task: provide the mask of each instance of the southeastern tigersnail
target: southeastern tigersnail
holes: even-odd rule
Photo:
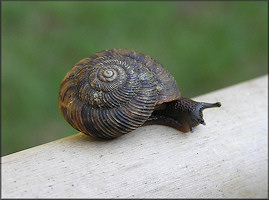
[[[78,62],[66,75],[61,83],[58,100],[61,112],[66,121],[74,128],[87,135],[102,138],[114,138],[130,132],[143,125],[156,124],[166,125],[183,132],[193,131],[193,128],[199,124],[204,124],[203,115],[202,111],[206,108],[217,107],[222,106],[219,102],[211,104],[211,103],[198,102],[182,97],[175,80],[165,68],[159,63],[148,56],[132,50],[120,49],[111,49],[97,53]]]

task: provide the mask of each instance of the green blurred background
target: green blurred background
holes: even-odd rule
[[[105,2],[74,2],[65,1],[53,2],[10,2],[4,1],[2,5],[2,78],[1,124],[2,142],[2,156],[77,133],[63,118],[60,113],[57,100],[60,83],[67,72],[75,63],[85,57],[105,49],[116,48],[122,48],[133,49],[148,55],[162,63],[172,74],[176,79],[183,95],[187,97],[192,97],[260,76],[268,73],[267,64],[267,28],[268,24],[267,17],[268,11],[267,2],[244,1],[188,2]]]

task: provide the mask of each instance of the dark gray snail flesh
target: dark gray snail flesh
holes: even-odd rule
[[[180,131],[185,133],[190,131],[193,132],[195,126],[196,126],[200,124],[206,125],[205,124],[202,111],[207,108],[218,107],[222,106],[220,102],[214,103],[197,102],[187,98],[182,97],[178,100],[174,101],[163,104],[160,108],[156,109],[148,119],[145,123],[144,125],[155,125],[153,124],[163,125],[167,126],[172,127]]]

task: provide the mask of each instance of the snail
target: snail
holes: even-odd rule
[[[205,124],[202,111],[207,108],[216,107],[221,107],[220,102],[214,103],[197,102],[181,96],[177,83],[173,77],[160,63],[148,56],[133,50],[121,49],[110,49],[95,54],[79,61],[66,75],[61,83],[58,99],[60,111],[67,122],[74,128],[87,135],[100,138],[115,138],[132,131],[143,125],[157,124],[169,126],[183,132],[193,132],[195,126],[201,124]]]

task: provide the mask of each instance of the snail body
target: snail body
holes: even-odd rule
[[[156,124],[161,124],[170,126],[184,132],[192,131],[194,127],[201,123],[204,124],[202,116],[202,110],[209,107],[219,107],[220,103],[211,104],[195,102],[193,100],[181,97],[176,81],[166,69],[159,63],[150,57],[132,50],[120,49],[112,49],[100,52],[86,58],[78,62],[66,75],[61,83],[58,100],[61,113],[67,122],[74,128],[88,135],[101,138],[115,138],[132,131],[143,125]]]

